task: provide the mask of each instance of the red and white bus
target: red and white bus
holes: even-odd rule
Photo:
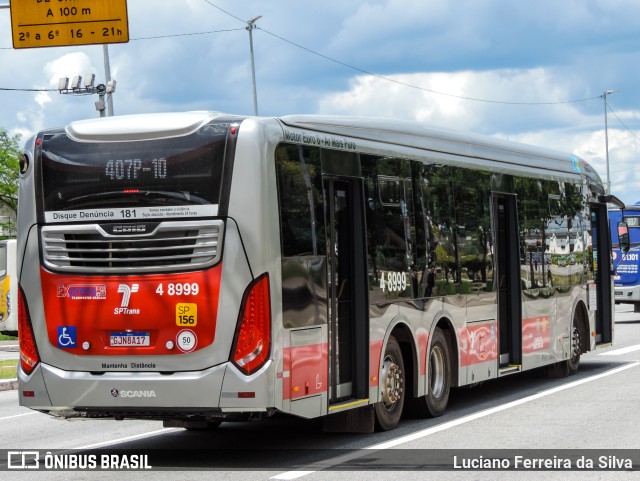
[[[158,419],[167,425],[191,428],[215,427],[221,422],[269,416],[278,412],[309,418],[324,416],[326,429],[394,429],[404,409],[426,416],[438,416],[446,409],[450,389],[546,366],[562,374],[576,372],[581,354],[612,343],[613,329],[610,241],[603,184],[592,167],[573,155],[480,136],[430,129],[420,124],[390,120],[310,116],[270,118],[241,117],[212,112],[191,112],[91,119],[40,132],[28,142],[21,160],[18,225],[20,364],[19,403],[59,417]]]

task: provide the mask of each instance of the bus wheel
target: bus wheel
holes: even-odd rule
[[[571,337],[571,355],[570,359],[566,361],[568,374],[571,375],[576,374],[578,370],[582,348],[582,335],[579,323],[579,317],[577,311],[573,317]]]
[[[443,414],[448,403],[451,383],[451,371],[449,346],[444,334],[440,328],[435,328],[428,359],[428,391],[426,397],[426,406],[431,417],[437,417]]]
[[[404,367],[401,349],[395,337],[391,336],[387,343],[380,376],[380,383],[382,387],[382,401],[375,404],[376,423],[379,430],[387,431],[396,427],[400,420],[402,413],[405,397],[405,376]]]

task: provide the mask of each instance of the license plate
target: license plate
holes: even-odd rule
[[[115,332],[110,334],[110,347],[144,346],[150,346],[150,336],[148,332]]]

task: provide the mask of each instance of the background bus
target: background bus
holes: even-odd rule
[[[18,328],[17,303],[17,295],[18,287],[16,267],[16,239],[0,240],[0,333],[8,335],[16,336]]]
[[[612,242],[613,262],[615,267],[614,288],[615,302],[633,304],[635,313],[640,311],[640,201],[634,204],[626,206],[624,210],[618,209],[609,210],[610,225]],[[618,237],[617,225],[618,221],[624,221],[628,226],[630,245],[630,250],[625,254],[621,253]]]
[[[368,431],[395,427],[405,409],[423,417],[443,414],[452,388],[546,366],[564,375],[577,371],[581,353],[612,343],[612,285],[606,200],[601,180],[589,165],[575,156],[480,136],[430,129],[413,122],[314,116],[247,118],[209,112],[96,118],[41,132],[27,143],[21,162],[19,209],[20,346],[19,403],[60,417],[138,418],[163,420],[166,426],[213,427],[224,421],[255,419],[281,412],[308,418],[324,416],[326,430]],[[427,292],[427,268],[433,263],[434,280]]]

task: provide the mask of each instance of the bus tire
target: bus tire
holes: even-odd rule
[[[405,373],[401,347],[393,335],[388,340],[386,347],[380,374],[380,380],[382,400],[375,404],[376,424],[377,430],[386,431],[395,428],[399,422],[402,414],[405,398]]]
[[[428,390],[425,401],[428,412],[431,417],[437,417],[443,414],[447,406],[450,392],[451,382],[451,360],[449,345],[443,332],[440,328],[436,328],[433,337],[428,357]]]
[[[424,418],[438,417],[444,412],[448,403],[448,399],[450,387],[450,364],[449,345],[441,329],[436,328],[431,348],[428,359],[429,367],[429,390],[427,395],[407,399],[406,410],[411,417]],[[435,369],[436,375],[433,375]]]
[[[569,359],[546,366],[543,371],[548,378],[565,378],[578,372],[582,348],[582,336],[585,335],[581,328],[580,316],[577,311],[574,315],[571,330],[571,342],[570,346],[571,352],[571,356]]]

